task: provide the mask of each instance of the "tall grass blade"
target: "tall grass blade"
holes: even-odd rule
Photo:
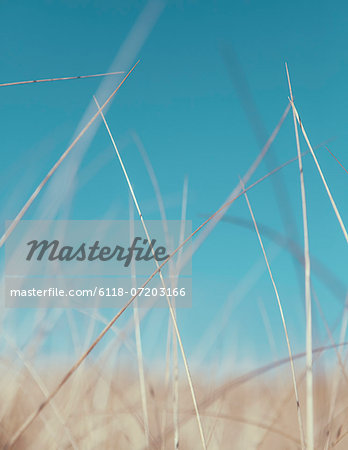
[[[302,160],[296,118],[296,112],[293,101],[293,96],[288,68],[286,63],[286,70],[288,81],[292,108],[298,157],[301,191],[304,240],[305,276],[305,288],[306,310],[306,400],[307,406],[306,410],[307,450],[314,450],[314,412],[313,397],[312,346],[312,316],[311,293],[310,268],[309,243],[308,230],[307,207]]]

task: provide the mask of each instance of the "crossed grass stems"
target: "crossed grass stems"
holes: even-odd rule
[[[305,188],[302,161],[302,157],[297,126],[299,126],[316,166],[346,241],[348,244],[348,235],[342,219],[307,135],[294,103],[288,69],[286,65],[290,96],[288,104],[278,124],[258,156],[224,204],[213,214],[207,219],[177,247],[160,266],[155,258],[156,269],[136,293],[113,318],[89,347],[75,363],[52,392],[43,391],[46,398],[40,405],[17,430],[7,443],[5,448],[12,447],[40,414],[47,405],[51,403],[61,389],[127,308],[131,305],[144,287],[158,274],[166,293],[166,297],[175,334],[175,342],[178,342],[185,368],[200,436],[202,447],[207,449],[207,443],[204,433],[195,392],[189,367],[177,323],[175,309],[168,296],[164,279],[161,270],[196,234],[208,224],[210,225],[203,237],[203,241],[216,225],[223,217],[229,206],[241,196],[245,197],[273,286],[279,308],[285,334],[289,355],[287,359],[290,363],[297,410],[301,449],[314,450],[314,444],[313,373],[312,375],[313,353],[318,349],[313,349],[312,342],[312,322],[309,245]],[[305,289],[306,297],[306,402],[307,406],[306,437],[303,428],[297,384],[292,353],[285,320],[280,299],[259,230],[247,195],[248,191],[284,167],[297,160],[299,165],[303,220],[304,240]],[[103,110],[110,102],[119,89],[136,67],[138,61],[130,70],[101,107],[94,97],[98,110],[54,165],[28,200],[4,234],[0,240],[0,247],[5,243],[7,239],[51,177],[84,134],[100,115],[103,121],[112,143],[124,175],[133,201],[148,241],[152,242],[132,185],[120,154],[104,115]],[[297,157],[276,168],[249,186],[245,186],[265,156],[281,127],[291,107],[292,108],[297,151]],[[112,73],[48,79],[9,83],[3,83],[0,87],[22,84],[74,79],[116,74],[121,72]],[[148,423],[146,416],[146,399],[143,398],[143,408],[146,446],[149,444],[149,436]],[[197,247],[191,247],[186,258],[191,257],[201,243],[202,239]],[[137,341],[137,352],[141,357],[141,341]],[[326,149],[330,153],[346,172],[348,172],[328,148]],[[179,423],[174,421],[177,435]],[[337,350],[338,345],[331,344]],[[345,374],[341,361],[340,366]],[[136,327],[139,331],[139,321]],[[152,173],[152,182],[155,177]],[[144,389],[141,396],[144,397]]]

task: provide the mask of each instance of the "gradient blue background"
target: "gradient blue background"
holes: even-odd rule
[[[239,181],[260,150],[260,142],[256,139],[244,109],[225,54],[231,52],[239,62],[232,67],[249,85],[255,104],[269,134],[278,122],[287,104],[288,90],[284,62],[289,62],[296,104],[313,146],[325,142],[344,165],[348,166],[347,146],[348,58],[347,5],[337,1],[334,8],[327,2],[184,1],[152,2],[132,1],[124,2],[100,1],[1,1],[0,6],[0,82],[107,72],[126,38],[144,10],[148,11],[149,32],[138,52],[126,51],[115,70],[125,70],[140,57],[141,62],[116,96],[106,117],[126,164],[145,218],[158,219],[160,215],[150,180],[131,134],[135,131],[146,149],[157,176],[169,218],[180,219],[183,182],[188,177],[188,216],[197,227],[204,216],[218,208]],[[214,321],[217,313],[232,295],[236,305],[228,318],[225,329],[207,356],[207,360],[222,360],[229,367],[258,364],[287,354],[276,301],[255,233],[228,223],[220,223],[193,258],[194,307],[177,313],[184,343],[190,357],[199,353],[206,331]],[[0,88],[1,136],[0,167],[0,192],[2,231],[6,219],[13,219],[37,185],[94,111],[86,109],[101,82],[101,78]],[[126,184],[104,128],[100,125],[88,148],[79,144],[50,181],[51,198],[41,194],[25,218],[127,219],[129,215],[129,197]],[[303,159],[308,200],[311,253],[321,259],[347,287],[347,246],[310,155]],[[295,351],[303,351],[305,344],[304,285],[299,285],[291,258],[265,237],[266,246],[284,307]],[[249,193],[257,221],[284,233],[284,228],[269,179]],[[319,149],[318,157],[344,220],[348,223],[347,202],[348,176],[324,149]],[[145,354],[150,358],[163,359],[167,331],[168,311],[156,311],[143,324]],[[300,242],[302,246],[302,221],[298,169],[296,161],[280,173],[289,193]],[[290,113],[272,148],[281,164],[296,155],[292,117]],[[337,298],[314,276],[313,283],[330,325],[334,325],[343,308],[345,297]],[[22,345],[30,331],[31,315],[9,312],[6,324]],[[52,353],[69,348],[70,338],[61,319],[46,347]],[[264,271],[258,281],[244,297],[233,291],[255,263]],[[317,346],[328,341],[320,317],[313,305],[315,322],[314,341]],[[271,348],[259,306],[261,300],[265,306],[277,349]],[[245,202],[242,197],[228,213],[251,220]],[[120,75],[108,79],[107,96],[120,80]],[[76,313],[75,319],[82,338],[85,318]],[[260,177],[269,170],[263,162],[252,179]],[[56,202],[58,210],[48,208],[50,201]],[[103,311],[110,318],[112,311]]]

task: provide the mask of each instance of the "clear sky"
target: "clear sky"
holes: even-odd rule
[[[127,70],[139,58],[140,64],[119,91],[107,113],[107,119],[123,156],[145,217],[151,219],[161,218],[152,185],[133,137],[137,135],[147,152],[157,176],[169,219],[180,219],[183,182],[188,179],[188,216],[194,227],[220,206],[256,157],[266,137],[272,132],[288,103],[288,90],[284,63],[289,65],[296,105],[314,148],[324,142],[347,168],[348,45],[346,2],[304,1],[283,2],[227,1],[176,1],[160,2],[92,0],[15,2],[4,0],[0,3],[0,83],[43,78],[101,73],[110,70]],[[286,356],[286,348],[273,290],[264,266],[255,231],[225,221],[217,227],[193,258],[193,308],[179,312],[179,323],[189,355],[195,355],[209,327],[230,299],[233,306],[225,327],[214,348],[231,363],[269,360],[275,357],[268,335],[264,309],[270,322],[278,356]],[[121,80],[121,75],[106,79],[92,79],[0,88],[1,139],[0,162],[0,192],[2,231],[6,219],[13,219],[37,185],[95,110],[91,97],[96,93],[102,101]],[[59,169],[25,218],[128,219],[129,198],[126,184],[104,128],[98,123]],[[347,283],[347,246],[311,158],[308,154],[303,161],[308,200],[311,252],[336,275],[333,285],[343,287],[336,296],[317,276],[313,277],[314,286],[330,325],[334,324],[343,306]],[[291,256],[265,235],[265,243],[288,319],[291,338],[297,351],[304,350],[304,286],[299,283]],[[277,192],[269,180],[249,192],[257,221],[282,233],[286,230],[277,201]],[[321,147],[318,157],[344,221],[348,223],[347,200],[348,176],[326,150]],[[298,168],[296,162],[275,176],[286,190],[292,208],[283,200],[284,208],[297,225],[297,243],[302,246],[302,222]],[[152,343],[165,342],[168,312],[157,311],[144,322],[145,352],[158,358],[163,354],[164,344],[153,350]],[[292,117],[290,113],[271,150],[279,165],[296,155]],[[245,202],[242,197],[228,212],[228,216],[251,221]],[[7,320],[9,330],[26,324],[27,316],[11,312]],[[315,306],[315,344],[326,342],[325,333]],[[256,170],[253,181],[275,167],[274,156]],[[58,326],[50,343],[54,349],[63,340]],[[76,314],[77,325],[84,321]],[[157,327],[159,337],[150,331]],[[256,278],[259,266],[262,273]]]

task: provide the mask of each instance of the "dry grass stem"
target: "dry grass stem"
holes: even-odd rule
[[[305,275],[305,288],[306,310],[306,368],[307,372],[306,377],[306,418],[307,440],[306,442],[308,450],[314,450],[314,416],[313,393],[313,376],[312,367],[313,363],[312,358],[312,315],[311,292],[310,269],[309,241],[306,197],[302,161],[298,132],[296,118],[296,114],[293,101],[293,96],[288,68],[286,63],[286,71],[288,80],[293,116],[296,142],[298,158],[301,190],[302,212],[303,221],[304,243]]]
[[[39,79],[26,81],[12,82],[4,83],[0,84],[0,87],[28,84],[37,83],[47,82],[60,81],[71,80],[80,79],[91,78],[107,76],[113,75],[124,74],[123,70],[118,72],[111,72],[98,74],[86,75],[75,76],[67,77],[54,78],[44,79]]]
[[[156,258],[154,258],[161,282],[164,289],[166,298],[173,324],[176,336],[182,356],[189,385],[197,419],[198,426],[202,443],[203,449],[206,449],[206,444],[203,430],[198,408],[196,397],[187,359],[178,327],[174,309],[168,296],[165,282],[158,262]],[[151,243],[152,241],[146,225],[132,185],[122,159],[117,147],[115,141],[105,118],[95,97],[94,98],[100,113],[120,163],[122,170],[124,174],[136,208],[144,230],[148,242]],[[153,247],[151,247],[152,254],[155,255]]]
[[[267,256],[260,233],[254,215],[251,205],[249,201],[247,193],[244,193],[245,197],[252,219],[262,251],[266,264],[267,268],[273,287],[276,297],[281,317],[283,327],[286,339],[288,350],[291,369],[292,378],[296,402],[300,435],[302,449],[305,449],[305,444],[303,427],[301,413],[300,405],[297,386],[294,366],[291,347],[289,338],[284,314],[277,287],[271,270]],[[244,185],[241,180],[243,190],[245,190]]]

